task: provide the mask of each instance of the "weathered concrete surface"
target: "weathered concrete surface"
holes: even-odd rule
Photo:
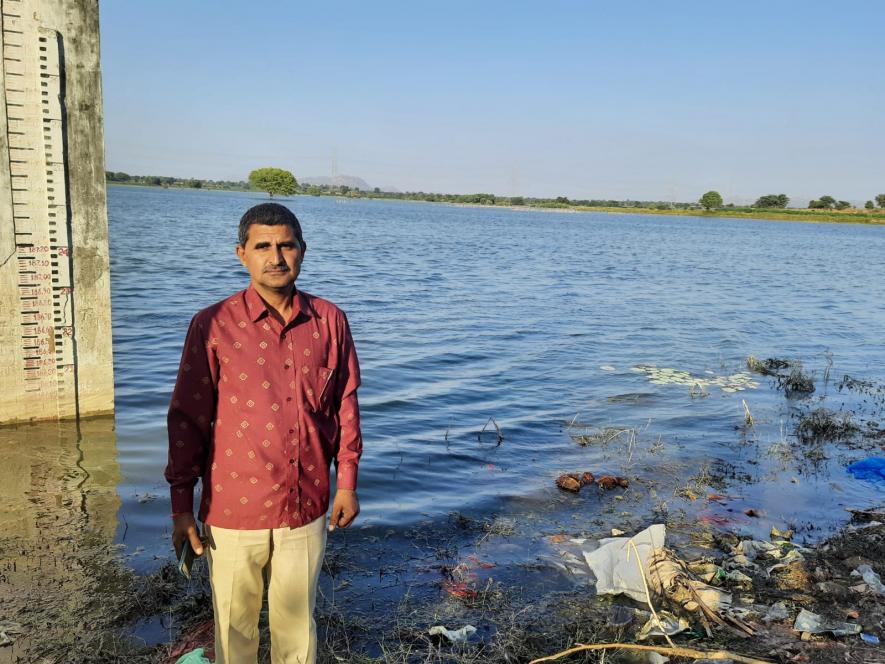
[[[98,17],[96,0],[2,0],[2,88],[0,92],[0,342],[0,422],[65,418],[113,411],[110,293]]]

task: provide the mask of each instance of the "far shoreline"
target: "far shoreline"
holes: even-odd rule
[[[354,199],[441,205],[455,207],[493,209],[504,209],[527,212],[578,213],[597,213],[617,215],[649,215],[706,218],[728,218],[816,223],[854,224],[880,226],[885,225],[885,209],[868,212],[853,209],[846,211],[825,210],[820,211],[798,208],[787,208],[782,210],[737,208],[721,208],[709,211],[693,209],[677,209],[571,206],[564,205],[560,207],[448,202],[366,195],[314,194],[298,193],[291,196],[278,196],[268,200],[285,200],[297,197],[323,197],[343,199]],[[130,187],[214,192],[263,193],[255,190],[246,189],[170,186],[130,183],[106,182],[107,187]]]

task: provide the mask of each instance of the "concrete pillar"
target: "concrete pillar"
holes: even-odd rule
[[[77,417],[114,411],[108,243],[97,0],[0,0],[2,11],[2,87],[0,91],[0,350],[0,423]]]

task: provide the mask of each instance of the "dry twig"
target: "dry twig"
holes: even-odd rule
[[[649,651],[656,652],[663,655],[696,659],[729,660],[743,664],[771,664],[772,660],[768,660],[742,656],[724,650],[704,651],[678,646],[669,647],[665,646],[629,644],[621,643],[607,643],[603,644],[578,644],[574,647],[552,655],[531,660],[530,664],[536,664],[540,662],[551,661],[583,651],[618,649]]]

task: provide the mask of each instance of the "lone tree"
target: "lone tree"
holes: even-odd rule
[[[874,197],[879,208],[885,208],[885,194],[879,194]]]
[[[786,208],[790,199],[784,194],[767,194],[759,197],[753,205],[756,208]]]
[[[828,195],[824,195],[817,199],[809,202],[808,207],[812,209],[833,209],[836,205],[837,201],[833,197]]]
[[[272,167],[266,167],[253,170],[249,175],[249,183],[251,188],[258,190],[267,192],[272,199],[274,195],[281,195],[286,196],[294,194],[297,190],[297,183],[295,178],[291,172],[283,169]]]
[[[864,208],[868,210],[872,210],[876,207],[872,200],[868,200],[865,204]]]
[[[706,210],[721,208],[723,205],[723,199],[720,193],[716,191],[709,191],[702,195],[699,201],[700,205]]]

